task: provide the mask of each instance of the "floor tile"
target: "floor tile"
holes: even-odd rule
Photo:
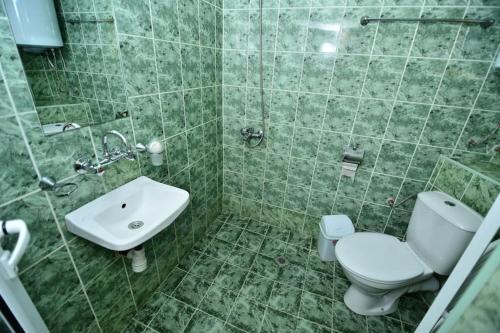
[[[256,273],[267,278],[275,280],[279,277],[280,269],[276,264],[273,258],[272,258],[258,254],[255,259],[251,270]]]
[[[330,333],[331,329],[313,322],[304,319],[300,319],[297,325],[296,332],[297,333]]]
[[[202,254],[201,252],[197,251],[192,251],[186,255],[182,258],[181,258],[179,262],[178,267],[188,272]]]
[[[267,234],[265,235],[268,237],[274,238],[280,240],[284,242],[287,242],[290,234],[290,231],[286,229],[281,227],[271,226],[268,230]]]
[[[285,255],[289,261],[303,266],[304,267],[308,266],[307,265],[309,254],[309,250],[290,244],[287,244],[286,253]]]
[[[221,320],[206,314],[200,311],[197,311],[191,320],[186,328],[185,333],[201,333],[199,332],[208,333],[221,333],[225,332],[224,327],[224,322]]]
[[[294,288],[288,285],[277,283],[275,283],[271,296],[269,300],[269,306],[277,310],[293,315],[297,315],[299,311],[301,299],[302,291],[301,289]]]
[[[238,239],[237,245],[248,249],[255,252],[258,252],[264,239],[262,235],[246,230],[240,235],[239,241]]]
[[[180,269],[176,267],[168,276],[166,280],[160,285],[159,290],[164,293],[168,295],[171,295],[183,279],[187,273],[187,271],[183,270]]]
[[[347,277],[346,277],[341,265],[340,264],[339,262],[335,262],[334,265],[334,273],[336,277],[339,277],[344,279],[347,280]]]
[[[216,236],[218,239],[226,241],[226,242],[235,243],[238,239],[240,235],[243,231],[243,229],[230,224],[224,224],[219,230]]]
[[[217,220],[212,223],[209,223],[207,227],[206,232],[209,235],[216,235],[220,229],[224,224],[224,221],[222,220]]]
[[[265,308],[264,306],[243,296],[239,296],[235,303],[229,318],[228,322],[239,328],[240,328],[249,332],[258,332],[261,320],[263,319]]]
[[[348,309],[343,302],[334,301],[333,310],[333,328],[344,333],[351,333],[366,332],[366,317],[356,314]]]
[[[238,291],[242,286],[248,271],[237,266],[231,265],[226,263],[221,269],[214,281],[217,284],[228,289]]]
[[[331,262],[323,262],[319,257],[318,252],[316,249],[312,249],[309,254],[308,260],[308,267],[311,269],[325,273],[329,274],[333,272],[334,268],[334,264]]]
[[[176,298],[186,303],[195,307],[200,303],[203,297],[207,291],[210,285],[201,278],[188,274],[175,291],[173,295]]]
[[[217,239],[213,239],[215,240],[211,243],[211,245],[204,253],[208,255],[221,260],[225,260],[228,257],[232,250],[233,246],[231,243]]]
[[[213,280],[221,268],[224,262],[204,254],[199,258],[199,259],[195,265],[191,268],[190,273],[197,276],[205,278],[205,281],[209,282],[209,281]]]
[[[312,293],[307,292],[303,292],[301,305],[300,312],[299,316],[327,327],[332,327],[332,300],[328,298],[322,297]]]
[[[249,268],[252,264],[257,253],[249,250],[249,249],[238,246],[235,246],[229,256],[226,260],[230,264],[245,268]]]
[[[237,216],[233,215],[226,220],[226,223],[232,224],[233,225],[244,229],[250,221],[250,219]]]
[[[376,333],[381,332],[394,333],[398,333],[402,332],[402,324],[400,321],[390,318],[383,316],[367,316],[366,319],[368,329],[368,333]]]
[[[419,323],[425,314],[427,310],[427,306],[424,301],[420,298],[418,294],[411,294],[407,295],[403,295],[399,302],[398,309],[401,317],[401,321],[414,325]]]
[[[160,309],[167,296],[161,293],[154,293],[145,304],[141,307],[137,313],[133,318],[134,319],[146,325],[153,319],[156,314]]]
[[[402,322],[402,327],[403,327],[402,331],[405,333],[412,333],[416,331],[417,325],[413,325]]]
[[[206,236],[204,240],[203,241],[195,242],[195,243],[192,250],[195,251],[202,252],[202,253],[206,251],[211,245],[211,244],[215,238],[214,235],[213,235],[206,233]]]
[[[253,273],[249,273],[241,289],[240,294],[248,298],[254,299],[260,303],[267,304],[273,288],[274,282],[273,280],[265,278],[259,275]]]
[[[343,302],[344,297],[345,293],[350,285],[350,281],[340,278],[335,277],[334,282],[334,299],[338,301]]]
[[[269,225],[267,224],[261,223],[257,221],[253,220],[247,224],[246,229],[248,231],[262,235],[266,235],[267,231],[268,231]]]
[[[277,280],[282,283],[298,288],[302,288],[304,281],[305,277],[306,269],[299,265],[292,263],[288,263],[285,267],[281,267],[279,276]]]
[[[132,320],[124,329],[121,333],[141,333],[143,332],[148,328],[143,324],[134,320]]]
[[[164,302],[160,309],[154,318],[148,326],[152,328],[157,331],[164,333],[174,333],[183,331],[187,325],[196,309],[173,298],[168,297]]]
[[[268,308],[264,317],[262,324],[261,331],[259,332],[266,333],[285,333],[294,332],[296,327],[297,322],[297,318],[285,313]]]
[[[402,296],[398,311],[386,316],[376,317],[359,316],[348,309],[343,302],[344,295],[350,284],[338,263],[322,263],[312,240],[276,227],[272,227],[246,219],[231,217],[231,223],[225,223],[221,229],[214,229],[220,237],[209,240],[205,253],[194,249],[186,255],[133,317],[124,332],[133,333],[184,332],[207,332],[226,332],[237,333],[260,332],[335,333],[413,332],[428,307],[419,293]],[[288,266],[280,267],[274,261],[276,254],[284,254],[288,261]],[[241,242],[244,247],[233,244],[238,233],[237,242]],[[236,227],[249,225],[247,230]],[[311,245],[310,251],[305,247]]]
[[[334,290],[334,281],[331,275],[312,270],[307,271],[304,286],[304,290],[327,297],[333,298]]]
[[[280,255],[284,255],[285,253],[287,243],[280,240],[274,238],[266,237],[260,249],[259,253],[270,257],[274,257]]]
[[[226,322],[225,326],[224,327],[224,332],[227,333],[247,333],[243,330],[242,330],[231,324]]]
[[[237,296],[237,293],[223,288],[217,285],[212,285],[209,290],[199,307],[202,310],[214,316],[223,320],[226,320],[235,301]]]
[[[288,241],[290,243],[296,246],[302,247],[303,248],[310,249],[311,245],[312,239],[310,236],[306,236],[301,234],[297,232],[292,232]]]

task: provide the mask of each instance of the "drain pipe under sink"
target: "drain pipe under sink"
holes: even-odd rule
[[[147,259],[145,255],[145,249],[143,245],[140,245],[135,248],[131,250],[128,251],[126,255],[128,259],[129,259],[133,260],[131,264],[133,272],[138,273],[145,271],[147,267]]]

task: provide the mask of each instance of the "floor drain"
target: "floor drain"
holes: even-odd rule
[[[141,228],[144,224],[144,222],[140,221],[134,221],[128,224],[128,226],[129,229],[133,229],[132,230]]]
[[[275,262],[279,267],[283,267],[288,265],[288,260],[283,256],[279,256],[275,257]]]

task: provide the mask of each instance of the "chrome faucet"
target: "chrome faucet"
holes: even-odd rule
[[[242,138],[243,141],[247,142],[251,139],[257,138],[258,139],[262,138],[263,137],[263,133],[262,130],[255,131],[255,129],[251,127],[247,127],[240,129],[240,134]]]
[[[102,174],[105,170],[106,167],[122,159],[132,160],[136,160],[136,154],[130,146],[126,138],[119,132],[115,130],[112,130],[105,133],[102,138],[103,158],[95,163],[92,162],[91,158],[79,158],[74,164],[74,170],[81,174],[89,173],[98,174]],[[108,142],[108,136],[110,135],[117,136],[121,141],[123,147],[116,147],[110,148]],[[140,144],[136,146],[136,151],[143,151],[144,146]]]
[[[102,145],[103,149],[104,159],[108,159],[113,160],[117,158],[122,159],[120,158],[125,158],[129,160],[135,160],[135,155],[130,146],[126,138],[122,134],[115,130],[112,130],[105,133],[102,138]],[[118,137],[121,141],[126,150],[124,152],[117,147],[110,150],[108,144],[108,135],[114,135]]]

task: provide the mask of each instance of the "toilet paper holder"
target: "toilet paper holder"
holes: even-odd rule
[[[342,162],[341,175],[342,176],[352,179],[354,181],[355,176],[358,168],[361,163],[362,163],[364,155],[364,150],[359,148],[359,144],[352,146],[345,146],[344,149]]]
[[[352,163],[354,164],[358,164],[358,165],[362,163],[364,156],[364,149],[359,148],[359,144],[355,144],[354,146],[350,146],[348,145],[344,147],[343,157],[342,162]]]

